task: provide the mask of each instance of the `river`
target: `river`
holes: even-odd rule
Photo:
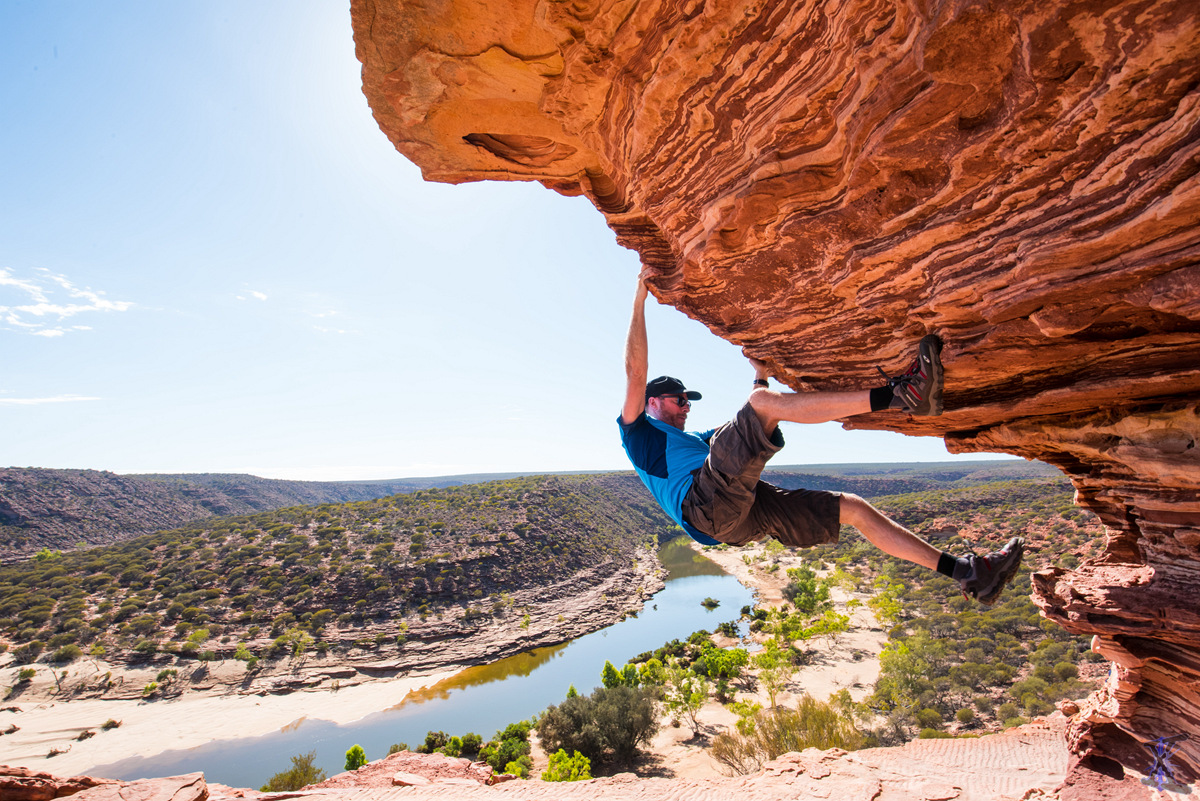
[[[90,774],[128,780],[151,776],[171,776],[203,770],[207,781],[238,787],[260,787],[275,773],[291,768],[290,756],[316,751],[315,764],[331,776],[343,770],[346,749],[359,743],[371,761],[383,757],[393,743],[405,743],[414,748],[424,742],[426,732],[438,729],[454,736],[476,731],[486,740],[509,723],[534,717],[549,706],[563,701],[570,686],[585,694],[600,685],[600,674],[606,659],[619,668],[631,658],[700,629],[712,630],[722,622],[738,619],[741,608],[753,602],[752,593],[719,567],[690,548],[685,537],[662,545],[658,556],[668,571],[664,588],[647,601],[641,613],[600,630],[556,646],[533,649],[491,664],[468,668],[437,685],[410,694],[399,704],[346,725],[304,718],[273,734],[252,738],[219,741],[185,751],[174,751],[97,766]],[[700,604],[710,596],[720,604],[711,611]]]

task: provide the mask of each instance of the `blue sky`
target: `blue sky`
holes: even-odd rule
[[[346,2],[16,2],[4,0],[0,13],[0,365],[0,465],[140,472],[246,472],[280,478],[343,480],[493,471],[625,469],[614,421],[623,393],[622,350],[638,259],[617,245],[600,214],[583,198],[564,198],[533,183],[428,184],[377,128],[362,94]],[[697,429],[719,425],[741,405],[753,377],[739,351],[675,310],[650,303],[651,374],[674,374],[706,394],[691,415]],[[941,441],[827,426],[790,426],[779,464],[951,460]]]

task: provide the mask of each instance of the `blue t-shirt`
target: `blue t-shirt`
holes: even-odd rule
[[[624,448],[638,475],[666,513],[695,540],[706,545],[717,545],[718,541],[698,531],[683,519],[681,505],[693,482],[695,471],[701,467],[709,453],[709,441],[715,429],[699,433],[682,431],[643,413],[632,423],[627,426],[619,415],[617,419]]]

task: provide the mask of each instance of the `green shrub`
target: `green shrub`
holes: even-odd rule
[[[488,763],[496,772],[503,773],[510,763],[528,755],[531,749],[528,736],[532,727],[530,723],[522,721],[508,725],[504,730],[497,732],[493,739],[480,748],[478,754],[480,760]]]
[[[309,785],[317,783],[327,778],[325,770],[314,767],[315,751],[291,757],[292,766],[289,770],[275,774],[259,789],[263,792],[293,792]]]
[[[416,748],[416,753],[431,754],[440,751],[445,748],[450,738],[444,731],[428,731],[424,743]]]
[[[17,664],[26,664],[35,661],[44,648],[44,644],[37,640],[32,640],[17,648],[13,652],[14,658]]]
[[[807,566],[787,570],[790,581],[783,590],[783,596],[796,607],[797,612],[803,615],[812,615],[827,608],[830,604],[829,583],[818,579],[815,572]]]
[[[344,771],[354,771],[367,764],[365,752],[361,745],[356,744],[348,749],[345,755],[345,762]]]
[[[532,758],[526,754],[517,759],[506,764],[503,773],[514,775],[522,779],[528,779],[530,770],[532,769]]]
[[[969,707],[965,707],[959,709],[956,713],[956,718],[959,723],[965,725],[972,723],[975,719],[975,710]]]
[[[461,738],[462,746],[461,753],[465,756],[477,756],[483,743],[481,735],[474,733],[467,733]]]
[[[597,688],[589,697],[581,695],[565,699],[560,705],[548,707],[537,725],[544,749],[549,753],[560,749],[571,752],[578,751],[594,762],[604,761],[629,762],[641,744],[647,743],[659,727],[656,701],[649,691],[623,686]]]
[[[134,648],[134,652],[144,657],[149,657],[154,655],[158,650],[158,645],[154,640],[145,639],[138,642]]]
[[[915,716],[918,725],[922,728],[936,728],[941,726],[943,719],[940,713],[936,709],[926,708],[917,712]]]
[[[576,751],[569,756],[564,750],[560,749],[549,756],[549,768],[541,774],[541,780],[549,782],[560,782],[584,780],[591,779],[590,769],[591,765],[588,758]]]

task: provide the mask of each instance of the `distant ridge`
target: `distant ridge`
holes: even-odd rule
[[[0,561],[26,557],[42,549],[63,550],[117,543],[144,534],[170,529],[214,516],[251,514],[293,506],[370,500],[408,492],[541,475],[587,475],[631,473],[627,471],[527,471],[465,474],[380,480],[322,482],[272,479],[245,474],[204,473],[186,474],[120,474],[97,470],[0,467]],[[803,465],[779,466],[767,472],[768,479],[783,486],[843,490],[869,496],[922,490],[962,480],[1003,480],[1061,475],[1045,464],[1014,459],[924,463]]]

